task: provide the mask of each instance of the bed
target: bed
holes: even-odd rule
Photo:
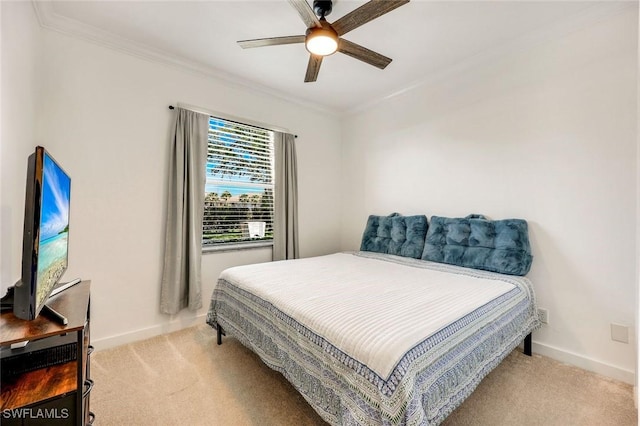
[[[233,336],[259,356],[265,364],[283,374],[326,422],[335,425],[438,425],[472,392],[483,378],[524,340],[526,353],[531,351],[531,333],[539,324],[532,285],[525,276],[489,271],[497,258],[504,267],[504,257],[514,259],[512,254],[495,254],[504,244],[504,231],[487,233],[495,240],[489,255],[468,255],[468,248],[478,247],[478,236],[471,231],[470,220],[488,221],[483,218],[466,218],[469,233],[444,224],[448,218],[432,218],[431,231],[427,232],[426,218],[414,224],[410,216],[369,217],[360,251],[338,253],[310,258],[235,267],[222,272],[213,292],[207,322],[218,330],[218,344],[223,333]],[[482,270],[457,264],[466,262],[489,265]],[[519,266],[522,272],[521,252],[507,267]],[[508,245],[523,237],[519,230],[508,238]],[[452,249],[452,242],[466,247]],[[377,247],[370,247],[372,237]]]

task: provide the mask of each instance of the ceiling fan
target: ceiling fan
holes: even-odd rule
[[[287,44],[304,43],[310,54],[304,82],[316,82],[322,61],[324,56],[330,55],[337,51],[379,68],[383,69],[393,60],[389,58],[343,38],[344,34],[409,2],[409,0],[372,0],[332,23],[327,22],[325,18],[332,10],[332,0],[314,0],[312,9],[306,0],[287,0],[295,8],[307,27],[306,35],[302,35],[256,39],[237,41],[242,48],[249,48]]]

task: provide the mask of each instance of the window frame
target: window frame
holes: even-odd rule
[[[276,132],[281,131],[276,129],[247,120],[236,118],[231,118],[227,115],[215,113],[207,112],[209,116],[209,125],[207,143],[207,152],[209,152],[210,139],[212,124],[212,120],[227,122],[258,129],[262,131],[266,131],[270,133],[270,149],[271,153],[270,162],[271,182],[267,184],[256,184],[261,185],[265,188],[269,186],[272,191],[271,220],[272,226],[275,213],[275,152],[274,154],[275,145],[274,141]],[[205,222],[206,215],[204,214],[206,201],[203,201],[203,221],[202,228],[203,234],[201,246],[203,253],[220,252],[273,247],[273,236],[269,239],[244,240],[218,243],[205,244],[204,231]],[[207,191],[207,187],[216,183],[213,182],[223,183],[223,179],[211,179],[209,171],[209,162],[207,159],[205,172],[206,178],[204,194],[205,198],[210,191]]]

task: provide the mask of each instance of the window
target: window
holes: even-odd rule
[[[232,243],[263,242],[271,242],[273,234],[274,178],[273,131],[220,118],[210,117],[209,126],[203,228],[203,247],[219,247]]]

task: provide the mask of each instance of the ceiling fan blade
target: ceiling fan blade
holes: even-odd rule
[[[371,0],[360,7],[345,15],[333,23],[331,25],[340,37],[341,36],[356,28],[393,10],[409,2],[409,0]]]
[[[313,10],[306,0],[288,0],[291,5],[295,8],[300,16],[304,22],[307,28],[316,27],[321,27],[321,24],[319,20],[316,16]]]
[[[323,58],[323,56],[316,55],[310,54],[308,65],[306,72],[305,78],[304,82],[316,82],[317,78]]]
[[[287,44],[304,43],[305,41],[305,35],[300,35],[298,36],[293,36],[277,37],[257,39],[237,41],[237,42],[243,49],[250,48],[279,45]]]
[[[382,55],[350,41],[340,38],[339,41],[337,50],[342,53],[369,64],[381,69],[384,69],[392,60],[392,59]]]

